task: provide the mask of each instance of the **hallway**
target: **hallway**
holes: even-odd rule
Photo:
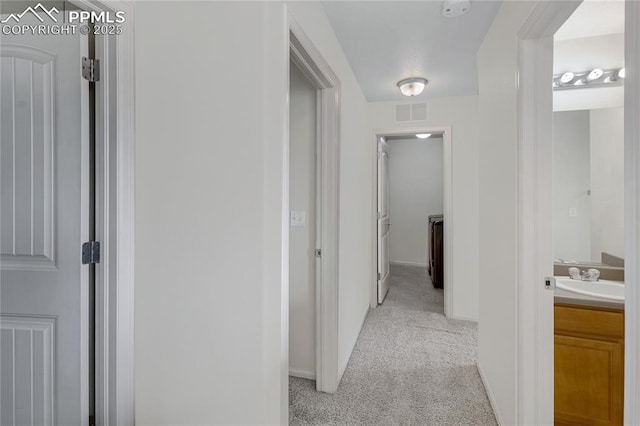
[[[369,313],[337,392],[333,395],[316,392],[314,381],[290,377],[290,408],[289,419],[291,425],[496,425],[495,419],[476,368],[477,350],[477,328],[476,323],[446,319],[443,314],[443,292],[432,287],[426,269],[422,267],[391,265],[391,287],[384,303]]]

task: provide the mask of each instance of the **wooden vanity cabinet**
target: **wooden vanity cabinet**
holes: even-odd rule
[[[622,425],[623,415],[624,349],[624,310],[616,309],[560,303],[555,303],[554,312],[555,318],[555,391],[555,425]]]

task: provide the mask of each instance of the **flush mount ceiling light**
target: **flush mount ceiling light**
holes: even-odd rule
[[[444,17],[451,18],[457,17],[466,14],[469,10],[471,6],[470,0],[445,0],[442,4],[442,14]]]
[[[562,90],[592,87],[615,86],[623,83],[625,73],[624,68],[605,70],[598,68],[589,71],[576,73],[570,71],[560,74],[554,76],[552,82],[553,90]]]
[[[415,96],[421,94],[429,80],[418,77],[412,77],[410,78],[404,79],[398,82],[397,85],[403,95],[408,96]]]
[[[429,133],[419,133],[421,134],[416,134],[416,137],[420,139],[424,139],[428,138],[433,134]]]

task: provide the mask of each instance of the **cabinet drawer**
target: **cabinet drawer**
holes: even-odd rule
[[[611,340],[618,340],[624,338],[624,311],[604,308],[586,307],[556,303],[554,307],[555,334],[562,334],[567,333],[571,335],[581,335],[596,336]]]

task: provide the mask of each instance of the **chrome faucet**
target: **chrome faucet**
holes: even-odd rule
[[[568,271],[571,278],[577,280],[587,281],[591,282],[595,282],[599,280],[600,272],[598,269],[591,268],[587,270],[581,270],[575,267],[571,267]]]

